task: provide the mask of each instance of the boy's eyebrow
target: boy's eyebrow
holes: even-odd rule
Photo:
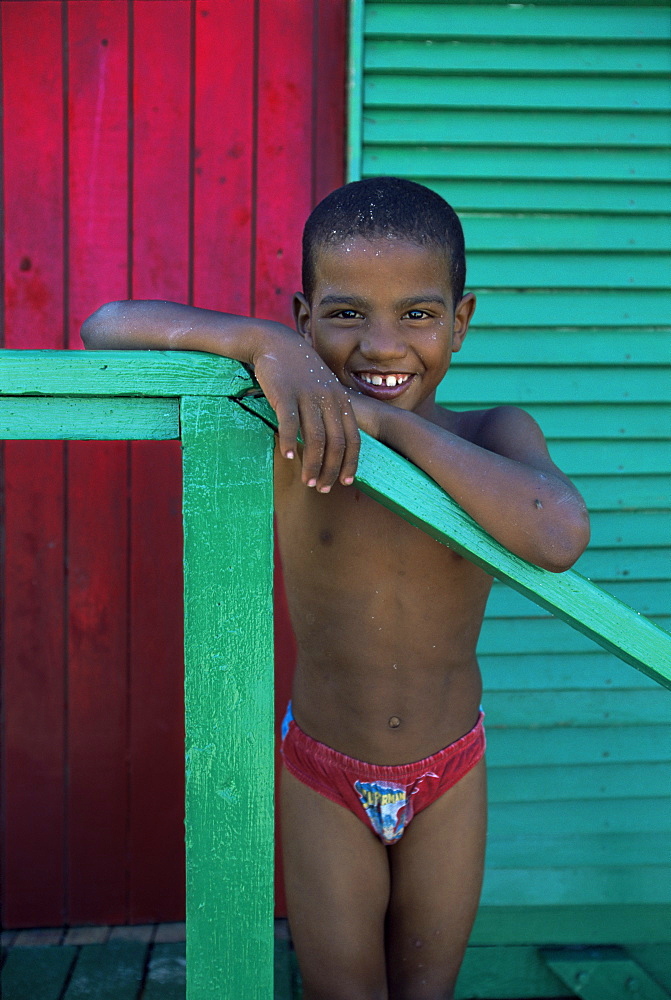
[[[401,308],[409,308],[421,304],[435,304],[445,306],[446,302],[445,298],[434,293],[426,293],[428,294],[409,297],[398,302],[397,306]]]
[[[406,309],[421,304],[436,304],[445,307],[446,303],[445,298],[434,293],[426,293],[428,294],[414,296],[403,299],[394,304],[398,307]],[[318,304],[321,306],[326,306],[334,304],[341,304],[355,306],[365,304],[366,300],[352,296],[344,295],[329,294],[323,297]]]
[[[325,296],[320,300],[319,305],[322,306],[334,304],[359,305],[365,301],[356,297],[344,295],[329,294]]]

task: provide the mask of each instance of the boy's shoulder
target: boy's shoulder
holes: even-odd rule
[[[462,438],[486,450],[527,463],[533,456],[548,457],[547,447],[543,433],[534,418],[524,410],[514,405],[500,405],[492,408],[464,411],[457,413],[452,412],[450,416],[451,429]]]

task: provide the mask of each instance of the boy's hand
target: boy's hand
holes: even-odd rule
[[[353,482],[359,454],[359,435],[356,418],[348,393],[315,351],[294,333],[279,337],[276,343],[267,343],[262,351],[253,358],[255,376],[278,418],[279,449],[285,458],[294,458],[297,452],[299,430],[303,441],[302,466],[302,482],[324,493],[328,492],[336,481],[348,486]]]

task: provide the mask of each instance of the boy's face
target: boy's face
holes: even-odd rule
[[[447,261],[439,250],[394,238],[373,240],[354,237],[338,245],[319,248],[316,260],[314,294],[309,304],[303,295],[296,295],[294,306],[297,328],[346,387],[407,410],[419,411],[433,404],[436,388],[448,369],[452,354],[461,348],[475,304],[474,296],[466,295],[454,310]]]

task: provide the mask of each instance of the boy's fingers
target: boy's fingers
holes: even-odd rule
[[[296,455],[299,426],[299,421],[298,410],[296,406],[290,407],[284,407],[279,404],[276,408],[276,413],[278,420],[278,437],[281,454],[286,458],[292,458]]]
[[[327,427],[326,440],[321,469],[318,476],[317,489],[323,492],[328,491],[337,480],[341,472],[346,446],[346,440],[342,427],[338,421],[334,421]]]
[[[300,421],[303,443],[302,480],[306,485],[316,486],[321,471],[326,443],[326,431],[320,409],[313,403],[300,407]]]
[[[326,441],[321,470],[317,484],[318,489],[326,491],[338,480],[345,485],[349,485],[353,480],[357,464],[359,448],[359,431],[350,403],[344,393],[339,392],[323,412],[323,416],[326,433]]]
[[[360,437],[358,425],[351,404],[348,400],[344,408],[342,418],[345,435],[345,449],[339,478],[343,485],[349,485],[353,482],[357,467],[360,449]]]

